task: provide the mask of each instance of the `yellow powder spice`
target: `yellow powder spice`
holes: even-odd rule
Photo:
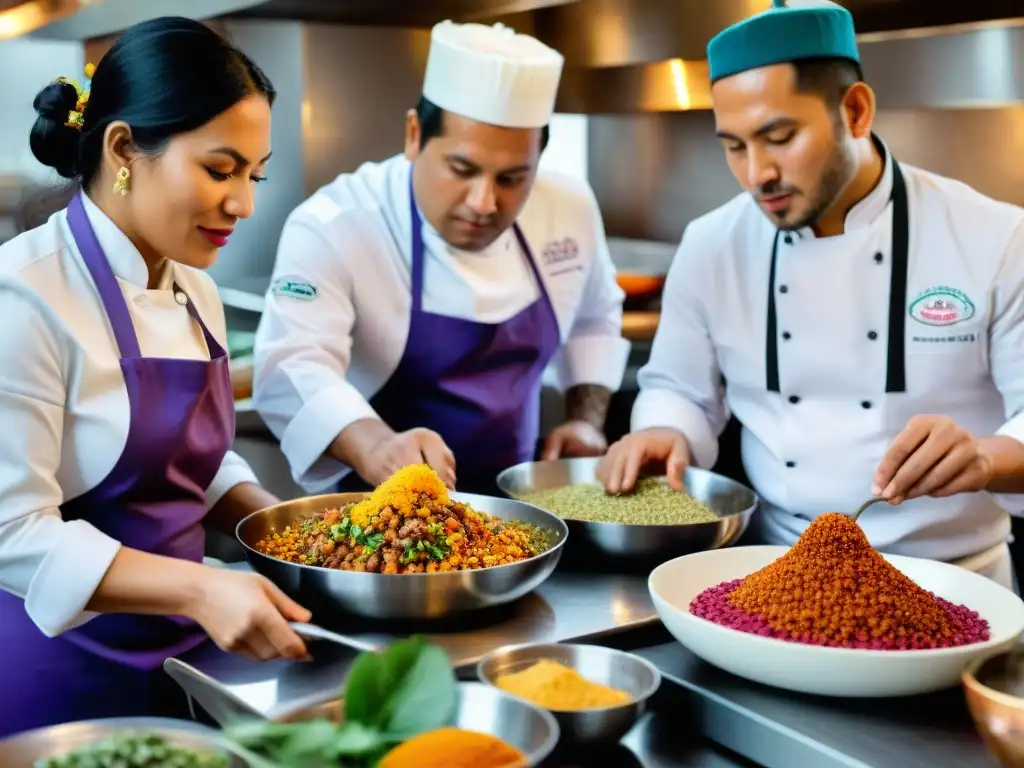
[[[569,711],[616,706],[628,703],[631,699],[630,695],[622,691],[589,681],[573,669],[551,659],[543,659],[521,671],[499,676],[495,681],[497,686],[508,693],[527,700],[546,709],[557,711]]]
[[[364,527],[369,523],[371,517],[387,506],[402,518],[414,517],[422,506],[421,500],[422,496],[427,496],[441,505],[447,505],[450,501],[448,490],[436,472],[427,463],[404,466],[373,490],[369,497],[355,505],[350,513],[352,523]],[[426,514],[419,515],[424,518],[430,512],[426,509]]]

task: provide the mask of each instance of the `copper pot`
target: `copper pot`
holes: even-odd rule
[[[1024,768],[1024,648],[1018,647],[1009,651],[1003,651],[976,660],[963,673],[962,680],[969,709],[975,725],[988,748],[1003,768]]]

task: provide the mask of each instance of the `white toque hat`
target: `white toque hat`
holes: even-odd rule
[[[462,24],[444,21],[433,27],[422,96],[444,110],[485,123],[512,128],[539,128],[548,124],[552,116],[564,59],[562,55],[531,36],[520,34],[501,24],[490,26],[472,23]]]

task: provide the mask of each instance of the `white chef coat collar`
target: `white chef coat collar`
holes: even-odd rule
[[[892,155],[882,141],[874,136],[874,142],[879,150],[883,155],[884,164],[883,173],[879,181],[872,190],[849,210],[845,218],[844,231],[848,231],[861,228],[870,227],[880,215],[884,213],[888,207],[892,190],[893,178],[893,160]],[[814,239],[815,235],[811,227],[805,227],[793,233],[801,239]]]
[[[144,259],[132,242],[104,212],[83,193],[83,208],[115,276],[120,279],[144,290],[149,286],[149,269]],[[158,277],[157,290],[170,290],[172,281],[172,271],[166,262]]]

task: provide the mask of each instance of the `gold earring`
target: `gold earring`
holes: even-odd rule
[[[122,166],[117,173],[116,180],[113,186],[113,192],[122,196],[127,196],[129,189],[130,170],[126,167]]]

